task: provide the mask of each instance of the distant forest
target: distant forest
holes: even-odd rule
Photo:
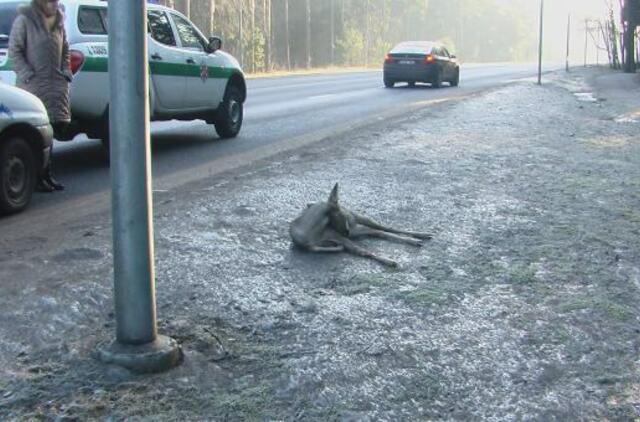
[[[176,9],[188,16],[205,34],[222,36],[225,48],[239,59],[247,72],[266,72],[275,70],[332,66],[359,66],[380,65],[385,54],[395,43],[406,40],[442,41],[465,62],[521,61],[536,57],[536,24],[537,14],[533,13],[528,0],[257,0],[159,0],[160,3]]]

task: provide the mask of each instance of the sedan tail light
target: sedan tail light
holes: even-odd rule
[[[393,63],[394,59],[393,58],[390,54],[386,54],[385,59],[385,63]]]
[[[435,63],[435,57],[431,54],[430,54],[425,57],[424,62],[428,64]]]
[[[69,66],[71,71],[74,75],[78,72],[84,63],[85,59],[84,55],[82,52],[75,50],[71,50],[70,53],[70,66]]]

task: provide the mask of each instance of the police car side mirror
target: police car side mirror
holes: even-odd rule
[[[221,37],[213,36],[209,38],[208,51],[208,53],[213,53],[216,51],[220,50],[222,47],[222,41]]]

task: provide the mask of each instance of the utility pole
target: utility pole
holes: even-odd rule
[[[291,70],[291,47],[290,40],[289,17],[289,0],[284,0],[285,10],[285,25],[286,47],[286,54],[287,70]]]
[[[215,24],[215,20],[216,4],[215,0],[208,0],[208,11],[209,15],[207,20],[208,26],[208,31],[205,35],[208,37],[212,36],[214,32]]]
[[[542,64],[543,42],[543,28],[544,6],[544,0],[540,0],[540,22],[539,37],[538,72],[538,85],[542,85]]]
[[[255,25],[256,17],[256,4],[255,0],[251,0],[251,31],[250,35],[251,39],[251,47],[252,65],[251,63],[252,69],[252,73],[255,73],[256,69],[256,40],[256,29]]]
[[[187,18],[191,19],[191,7],[190,0],[184,0],[184,4],[185,10],[184,14],[188,17]]]
[[[157,334],[152,209],[149,115],[146,1],[113,1],[109,9],[109,30],[110,131],[114,275],[114,299],[116,323],[116,341],[98,350],[98,357],[105,363],[123,366],[134,372],[143,373],[163,371],[179,364],[182,358],[182,351],[175,340]]]
[[[365,34],[364,57],[364,63],[365,67],[368,67],[369,61],[370,36],[370,0],[366,0],[365,26]]]
[[[584,52],[584,67],[587,67],[587,57],[588,39],[588,35],[590,30],[589,25],[589,19],[585,19],[585,33]]]
[[[311,4],[310,0],[306,0],[306,68],[309,69],[311,68]]]
[[[267,0],[263,0],[262,3],[263,16],[262,31],[264,35],[265,45],[263,71],[268,73],[269,67],[270,62],[269,58],[270,54],[270,34],[268,28],[268,18],[269,14],[267,6],[268,5]]]
[[[330,10],[331,20],[330,24],[331,36],[331,43],[330,60],[332,67],[335,63],[335,0],[330,0]]]
[[[567,28],[567,35],[566,56],[566,72],[569,72],[569,66],[570,46],[570,39],[571,19],[571,14],[568,15]]]
[[[239,27],[240,59],[240,64],[243,69],[244,67],[244,44],[243,23],[244,25],[243,19],[244,21],[243,12],[243,5],[244,4],[240,3],[239,16]]]

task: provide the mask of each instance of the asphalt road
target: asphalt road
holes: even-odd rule
[[[248,99],[245,105],[245,119],[243,128],[238,138],[230,140],[220,140],[212,127],[201,121],[187,122],[160,122],[151,124],[154,190],[166,190],[239,166],[284,150],[291,149],[347,130],[365,126],[369,122],[393,117],[444,99],[465,96],[515,80],[536,77],[537,67],[532,64],[463,65],[460,86],[456,88],[431,89],[428,85],[419,85],[412,89],[401,83],[394,89],[384,89],[381,71],[249,79],[248,84]],[[110,182],[109,168],[100,142],[80,136],[71,142],[55,143],[54,164],[56,176],[68,187],[63,193],[35,194],[30,207],[21,214],[0,219],[0,241],[4,242],[15,236],[24,235],[26,230],[37,232],[48,225],[71,223],[76,217],[102,212],[108,209]],[[544,70],[555,70],[558,66],[550,66]]]

